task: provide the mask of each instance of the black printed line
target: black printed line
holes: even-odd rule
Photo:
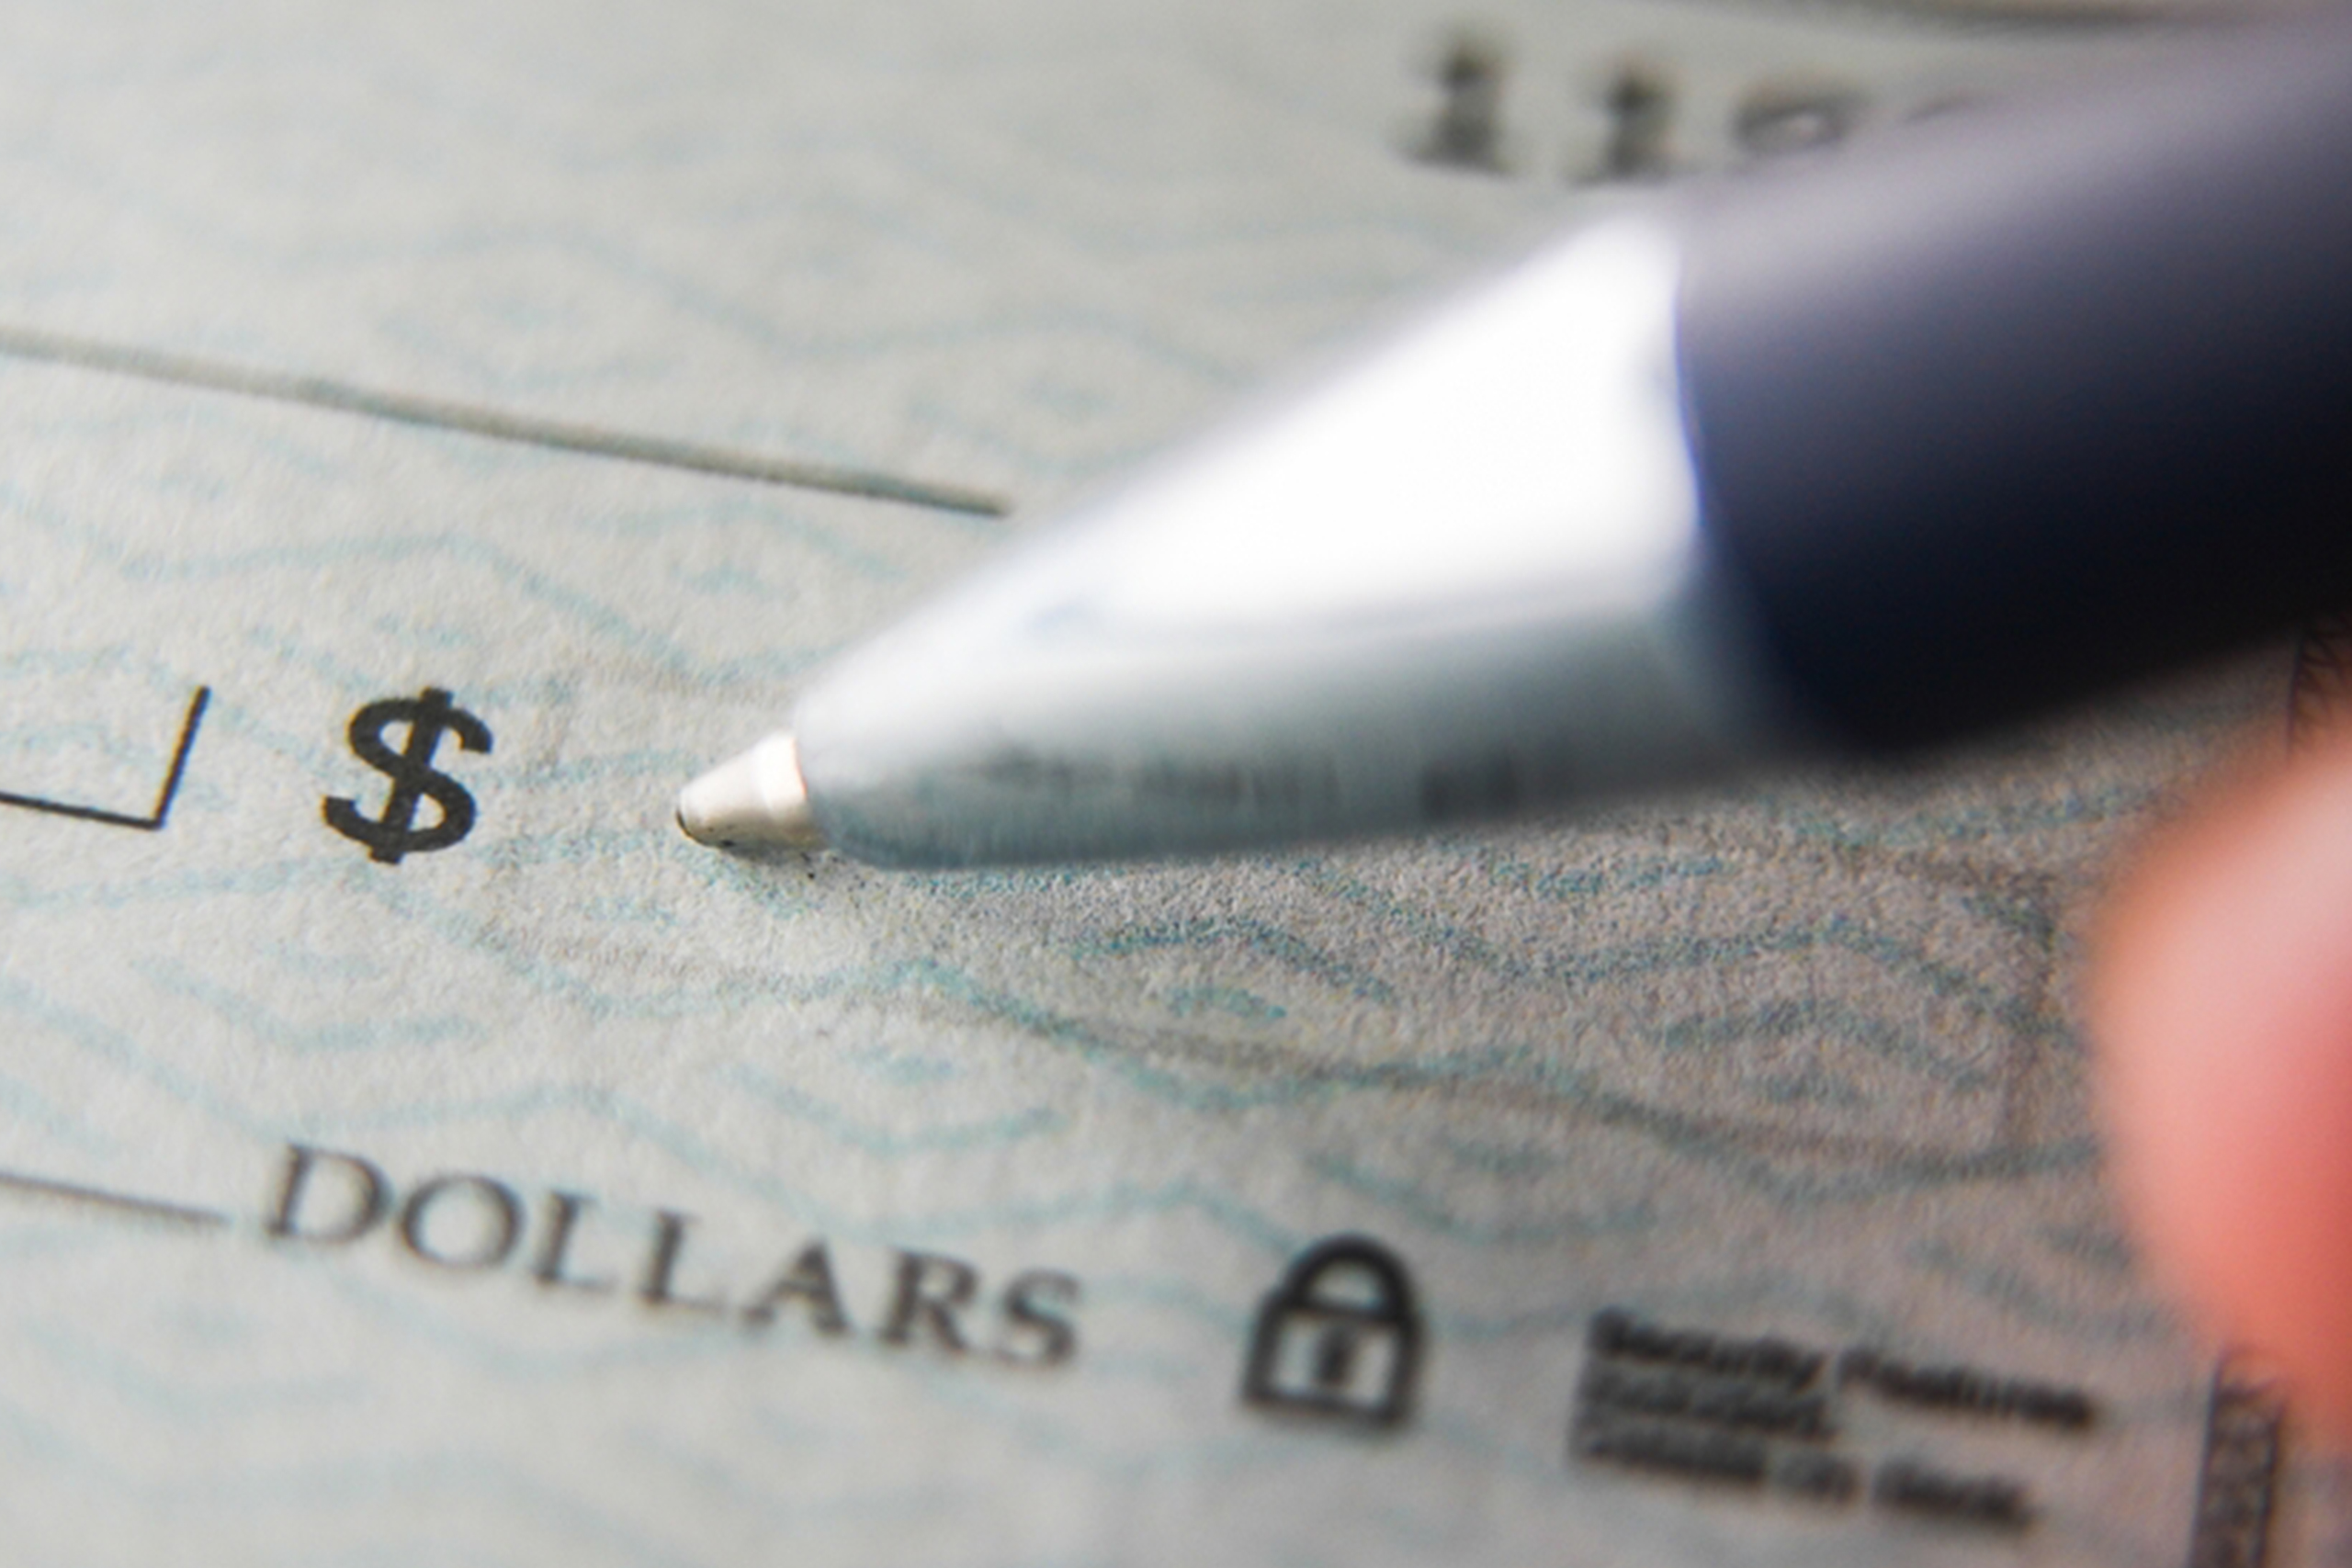
[[[165,824],[209,696],[209,686],[199,686],[192,697],[155,808],[151,815],[141,816],[0,790],[0,805],[76,819],[149,831],[160,831]]]
[[[220,1213],[164,1201],[114,1192],[92,1187],[0,1169],[0,1190],[74,1203],[108,1212],[198,1229],[215,1229],[230,1224],[229,1217]]]
[[[891,502],[972,515],[1000,516],[1009,509],[1005,500],[976,490],[844,466],[774,458],[742,451],[524,415],[469,404],[379,390],[320,378],[284,373],[13,326],[0,326],[0,355],[476,435],[485,438],[775,485]]]
[[[0,792],[0,807],[17,807],[51,815],[115,826],[149,830],[155,827],[151,819],[96,807],[92,807],[7,792]]]
[[[209,698],[209,686],[199,686],[192,697],[166,777],[149,824],[153,830],[161,830],[164,825],[183,776],[189,753]]]

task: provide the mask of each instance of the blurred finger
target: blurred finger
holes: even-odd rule
[[[2112,901],[2096,934],[2086,998],[2101,1073],[2114,1178],[2152,1264],[2177,1288],[2211,1333],[2277,1359],[2301,1411],[2341,1438],[2352,1441],[2352,728],[2316,740],[2289,765],[2239,776],[2154,845]]]

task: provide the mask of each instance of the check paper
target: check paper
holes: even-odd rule
[[[2084,904],[2106,859],[2239,724],[2284,718],[2285,664],[2263,660],[1892,777],[1776,780],[1566,823],[1212,863],[923,876],[699,849],[670,819],[678,784],[779,723],[808,671],[1083,489],[1428,289],[1663,180],[1829,155],[1836,141],[2178,44],[2129,12],[1528,4],[1469,18],[1422,3],[781,7],[721,1],[323,9],[233,2],[24,6],[0,78],[0,1553],[14,1563],[1114,1563],[2307,1564],[2341,1553],[2335,1473],[2303,1458],[2259,1373],[2196,1344],[2135,1267],[2102,1185],[2070,984]]]

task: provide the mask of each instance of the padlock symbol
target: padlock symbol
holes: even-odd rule
[[[1399,1427],[1408,1417],[1419,1365],[1421,1329],[1407,1269],[1393,1253],[1368,1237],[1343,1235],[1319,1241],[1295,1260],[1277,1287],[1263,1299],[1257,1317],[1241,1391],[1245,1404],[1375,1427]]]

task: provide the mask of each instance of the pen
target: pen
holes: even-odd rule
[[[819,673],[781,732],[692,782],[679,795],[680,825],[704,842],[823,844],[878,864],[949,865],[1204,852],[1428,828],[1721,778],[1779,758],[1883,754],[1962,738],[2352,603],[2352,14],[2248,31],[2098,94],[1941,116],[1835,153],[1634,208],[1566,236],[1299,391],[1271,400],[1102,497]]]

